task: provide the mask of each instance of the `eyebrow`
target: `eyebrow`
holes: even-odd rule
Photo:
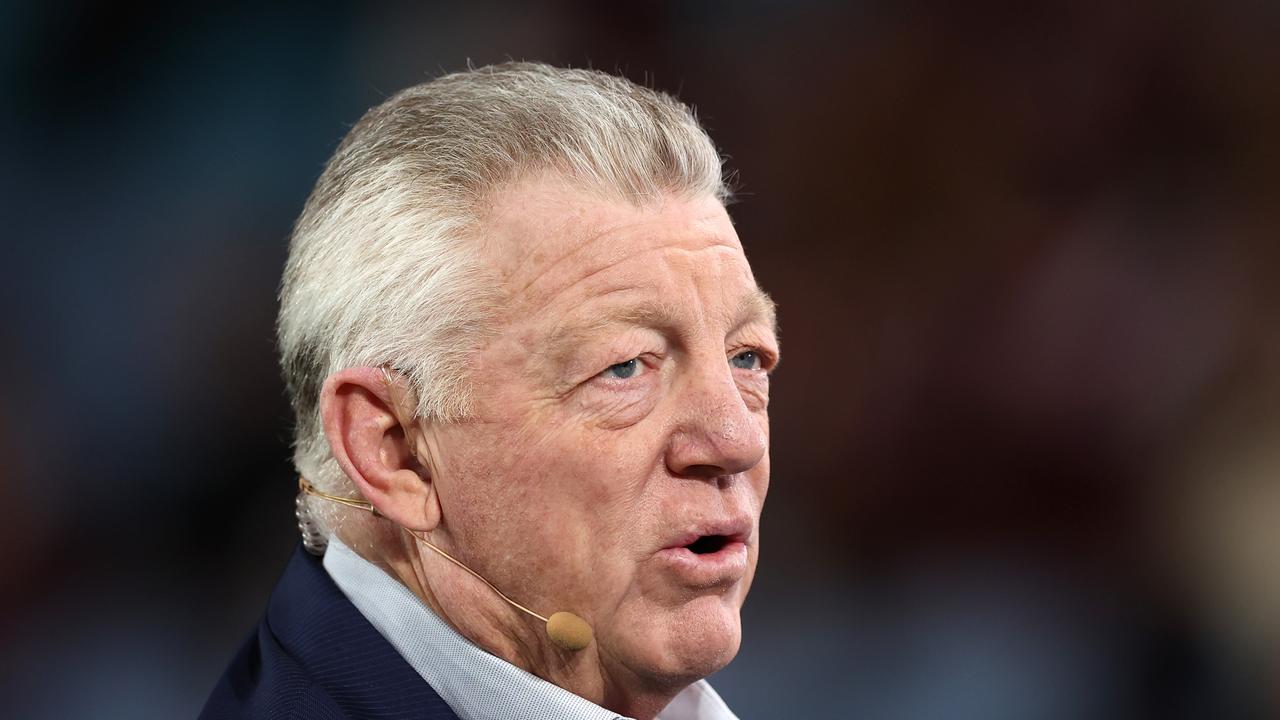
[[[759,321],[767,325],[772,333],[776,334],[778,330],[776,306],[770,295],[757,285],[748,294],[743,297],[737,310],[733,326],[735,329],[749,323]]]
[[[601,331],[609,327],[626,326],[649,328],[672,328],[681,312],[680,307],[665,300],[658,300],[620,307],[604,313],[585,322],[563,325],[553,331],[548,339],[548,353],[554,359],[562,363],[582,344],[593,338]],[[756,286],[740,299],[731,321],[731,332],[754,322],[766,324],[772,333],[777,333],[776,305],[767,293]]]

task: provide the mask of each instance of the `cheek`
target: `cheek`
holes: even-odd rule
[[[648,443],[636,438],[637,430],[615,432],[583,431],[547,437],[530,466],[530,474],[522,482],[538,483],[538,491],[528,498],[529,507],[536,507],[536,525],[530,528],[531,537],[537,537],[543,545],[537,552],[545,553],[558,565],[565,582],[565,600],[585,609],[616,602],[632,583],[637,559],[651,543],[648,539],[659,505],[649,492],[654,460]]]
[[[540,453],[545,441],[534,424],[520,424],[507,420],[486,419],[443,426],[439,433],[438,489],[446,520],[455,534],[480,536],[494,531],[495,525],[521,523],[526,515],[537,512],[538,491],[544,483]]]
[[[564,482],[559,489],[563,503],[581,514],[585,524],[608,527],[612,531],[626,525],[628,516],[632,515],[642,506],[657,455],[648,439],[638,427],[620,431],[593,429],[572,434],[556,445],[554,452],[545,461]]]
[[[577,423],[546,420],[518,424],[487,423],[465,428],[448,439],[447,482],[441,484],[441,500],[458,520],[455,532],[479,537],[484,533],[502,532],[496,528],[519,526],[570,553],[591,553],[589,545],[626,533],[636,520],[656,455],[651,440],[640,436],[639,430],[601,431]]]

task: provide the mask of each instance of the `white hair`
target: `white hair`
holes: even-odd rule
[[[590,192],[636,204],[664,195],[728,198],[721,157],[689,107],[670,96],[604,73],[520,62],[469,69],[409,88],[368,111],[345,137],[326,166],[295,225],[282,282],[277,330],[283,371],[295,415],[294,458],[296,470],[322,492],[359,498],[356,488],[335,461],[318,415],[320,390],[329,374],[354,366],[391,367],[406,375],[416,396],[418,417],[444,421],[462,419],[470,412],[466,371],[468,358],[479,349],[503,296],[474,248],[486,199],[523,177],[550,170]],[[347,519],[343,507],[308,496],[298,504],[310,550],[321,552],[329,534]]]

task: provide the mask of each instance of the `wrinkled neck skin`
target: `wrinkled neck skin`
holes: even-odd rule
[[[439,617],[468,640],[483,650],[551,683],[623,716],[640,720],[651,720],[696,678],[673,678],[665,682],[643,677],[620,664],[601,648],[598,638],[582,651],[568,651],[555,646],[546,635],[544,623],[508,605],[487,585],[415,541],[405,532],[400,546],[378,558],[369,558],[410,589]],[[428,535],[428,539],[448,550],[448,541]],[[547,616],[558,609],[530,608]]]

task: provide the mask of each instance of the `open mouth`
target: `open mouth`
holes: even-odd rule
[[[718,552],[722,549],[730,542],[730,537],[723,535],[703,535],[698,537],[695,541],[685,546],[689,550],[695,554],[699,555],[712,554]]]
[[[748,523],[723,523],[718,526],[702,528],[713,532],[700,533],[696,530],[677,539],[658,555],[677,581],[687,587],[701,588],[724,587],[738,581],[749,571],[750,559],[747,542]]]

